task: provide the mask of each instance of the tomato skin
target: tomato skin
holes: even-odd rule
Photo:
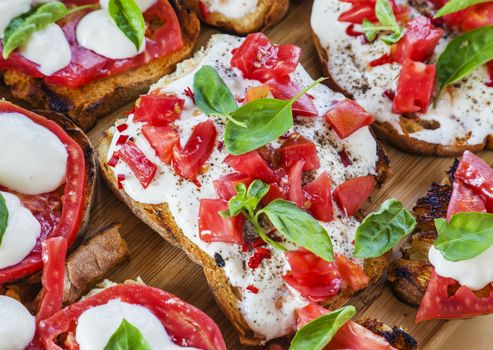
[[[141,129],[144,136],[151,145],[156,152],[160,159],[162,161],[167,164],[170,164],[172,159],[173,153],[173,149],[176,147],[180,148],[180,139],[178,134],[172,127],[168,126],[155,126],[146,124]]]
[[[337,255],[335,262],[342,279],[355,291],[365,288],[369,283],[369,277],[365,273],[363,269],[360,265],[353,261],[342,255]]]
[[[253,178],[243,174],[237,173],[234,173],[223,176],[218,179],[213,181],[213,185],[215,190],[219,197],[226,201],[227,201],[237,194],[236,188],[238,184],[243,183],[247,189],[249,185],[253,182]]]
[[[406,58],[415,61],[425,61],[433,54],[438,43],[444,32],[442,29],[434,27],[428,17],[422,16],[418,16],[406,24],[406,30],[404,36],[399,40],[397,44],[392,47],[391,55],[394,60],[402,64]]]
[[[155,177],[157,170],[157,166],[146,157],[145,155],[137,146],[133,141],[127,141],[120,149],[118,152],[120,159],[126,163],[131,169],[136,176],[139,181],[144,189],[147,188],[152,181]]]
[[[339,207],[344,211],[347,216],[351,216],[355,215],[369,197],[375,188],[376,182],[373,176],[360,176],[347,181],[340,185],[334,190],[333,195],[334,198]]]
[[[245,218],[241,214],[234,217],[226,218],[221,217],[218,211],[223,211],[228,209],[228,205],[227,202],[221,199],[200,199],[199,218],[199,235],[202,241],[210,243],[213,242],[220,242],[236,244],[244,244],[243,231],[243,226],[245,222]]]
[[[134,110],[134,122],[146,122],[154,126],[161,126],[169,124],[179,118],[182,112],[184,104],[184,100],[175,96],[152,94],[140,96],[140,101]]]
[[[216,129],[212,120],[209,119],[196,125],[193,130],[191,135],[184,148],[180,149],[176,147],[173,150],[173,155],[172,164],[176,173],[182,177],[189,180],[194,181],[199,173],[203,164],[208,160],[214,148],[217,135]]]
[[[453,215],[462,212],[486,212],[485,204],[480,195],[476,193],[471,189],[463,184],[461,180],[456,179],[453,184],[453,188],[447,211],[447,221],[451,219]]]
[[[285,100],[289,100],[293,98],[298,95],[301,91],[299,87],[291,80],[290,76],[283,76],[281,77],[275,77],[268,81],[269,88],[274,98]],[[318,112],[315,106],[311,100],[308,95],[304,94],[293,104],[292,109],[294,116],[314,117],[318,116]]]
[[[253,178],[259,179],[268,183],[276,182],[276,177],[274,171],[270,167],[268,163],[263,159],[258,151],[256,150],[237,156],[233,155],[229,155],[225,158],[224,162],[230,166],[237,171],[243,174]]]
[[[347,22],[355,24],[361,24],[365,18],[366,19],[372,22],[376,22],[377,20],[375,9],[375,3],[371,1],[363,1],[361,2],[353,3],[352,7],[348,10],[340,14],[337,21],[343,22]]]
[[[333,128],[339,137],[344,139],[362,127],[370,125],[375,121],[374,117],[363,109],[360,105],[353,101],[345,98],[344,100],[337,102],[334,107],[327,112],[325,117],[330,126]]]
[[[255,33],[247,36],[241,46],[233,50],[233,56],[231,60],[231,66],[237,68],[243,73],[243,77],[249,79],[257,80],[261,82],[266,82],[271,79],[288,75],[293,72],[298,64],[301,51],[299,47],[292,45],[273,45],[268,38],[262,33]]]
[[[315,144],[304,137],[296,133],[292,133],[288,139],[284,141],[278,151],[280,158],[280,160],[284,168],[289,168],[300,160],[304,160],[303,172],[318,169],[320,166],[320,162],[317,153],[317,149]]]
[[[430,103],[434,88],[435,83],[436,69],[435,65],[433,64],[428,65],[420,62],[415,62],[409,59],[405,59],[399,76],[397,90],[393,102],[393,112],[401,114],[418,112],[425,113],[427,110]]]
[[[463,32],[467,32],[476,29],[493,24],[493,5],[490,1],[485,3],[479,4],[469,7],[463,10],[447,15],[443,17],[446,25],[450,28],[459,30]],[[437,7],[441,7],[448,1],[433,1]]]
[[[304,161],[303,160],[299,160],[290,168],[288,173],[289,193],[288,197],[290,201],[294,203],[300,208],[304,208],[304,197],[302,187],[302,177],[303,173]]]
[[[315,219],[326,222],[329,222],[333,220],[333,206],[331,192],[331,180],[326,171],[324,172],[314,180],[303,187],[306,199],[308,203],[308,211]]]
[[[219,328],[212,319],[199,309],[164,291],[141,284],[126,283],[108,288],[94,295],[68,306],[42,322],[39,327],[39,332],[42,343],[47,350],[62,350],[55,342],[59,336],[67,333],[83,312],[93,307],[105,304],[114,299],[119,299],[123,302],[142,306],[147,308],[162,322],[163,326],[176,344],[186,344],[191,347],[207,350],[227,350]]]

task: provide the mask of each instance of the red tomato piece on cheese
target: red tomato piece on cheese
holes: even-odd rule
[[[227,243],[242,244],[244,243],[243,232],[243,227],[245,219],[241,214],[234,217],[224,218],[219,214],[219,211],[227,210],[229,204],[221,199],[200,199],[199,218],[199,235],[202,241],[210,243],[213,242],[222,242]]]
[[[442,29],[434,27],[428,17],[423,16],[419,16],[407,23],[405,34],[391,50],[393,59],[402,64],[406,58],[414,61],[426,61],[433,53],[438,43],[444,32]]]
[[[288,172],[289,194],[289,200],[296,204],[300,208],[304,208],[304,197],[302,187],[302,177],[303,173],[304,161],[300,160],[290,168]]]
[[[483,200],[479,194],[474,192],[473,190],[463,184],[462,180],[455,180],[453,184],[453,189],[451,197],[449,203],[447,211],[447,220],[451,219],[453,215],[462,212],[486,212],[485,204]]]
[[[118,152],[121,160],[125,162],[131,169],[143,187],[143,188],[147,188],[154,178],[156,174],[157,170],[157,166],[146,157],[145,155],[137,146],[133,141],[129,141],[123,145]]]
[[[215,127],[213,121],[209,119],[196,125],[193,129],[192,133],[184,148],[180,149],[175,147],[173,151],[173,157],[172,164],[177,174],[186,179],[194,181],[200,172],[201,168],[209,158],[214,148],[217,132]]]
[[[231,60],[231,66],[239,69],[243,74],[244,78],[257,80],[264,82],[276,77],[280,77],[288,75],[293,72],[298,64],[301,51],[299,47],[292,45],[275,45],[270,42],[269,38],[262,33],[255,33],[247,36],[241,46],[233,50],[233,56]]]
[[[360,265],[346,257],[342,255],[337,255],[335,262],[342,279],[345,282],[355,291],[357,291],[367,286],[369,282],[369,277],[365,273],[363,269]]]
[[[142,132],[144,136],[148,141],[154,149],[161,160],[162,161],[167,164],[170,164],[172,159],[173,153],[173,149],[176,147],[180,148],[180,139],[178,133],[170,126],[155,126],[147,124],[142,127]]]
[[[376,22],[377,20],[375,9],[375,2],[369,1],[359,1],[352,4],[352,7],[348,10],[340,14],[337,21],[343,22],[347,22],[355,24],[361,24],[365,18],[371,22]]]
[[[268,204],[274,200],[279,199],[283,199],[287,200],[288,198],[289,193],[289,189],[276,183],[270,183],[269,186],[269,190],[267,194],[262,198],[261,202],[264,206]]]
[[[157,126],[167,125],[179,118],[182,112],[184,104],[184,100],[175,96],[154,94],[147,95],[140,96],[140,101],[134,110],[134,122],[146,122],[152,125]]]
[[[301,91],[299,87],[293,82],[289,76],[284,76],[280,77],[276,77],[268,81],[268,85],[273,96],[275,98],[283,100],[289,100],[293,98],[298,95]],[[307,94],[304,94],[293,104],[292,109],[294,115],[297,116],[314,117],[318,116],[317,110],[311,99],[309,98]]]
[[[230,199],[238,193],[236,189],[238,184],[244,184],[247,188],[253,182],[253,178],[249,176],[243,174],[237,173],[233,173],[223,176],[218,179],[213,181],[213,185],[215,190],[219,197],[226,201]]]
[[[358,212],[358,211],[366,201],[374,190],[376,182],[373,176],[361,176],[347,181],[340,185],[334,190],[333,195],[334,198],[339,207],[345,212],[347,216],[352,216]]]
[[[234,155],[229,155],[225,158],[224,162],[230,166],[237,171],[243,174],[251,177],[257,179],[270,183],[275,182],[276,178],[275,174],[267,162],[263,159],[258,151],[254,150],[244,154],[236,156]]]
[[[493,24],[493,5],[490,1],[485,3],[479,4],[469,7],[463,10],[447,15],[443,17],[446,25],[450,28],[459,30],[465,32],[469,31]],[[447,1],[434,1],[438,7],[442,7]]]
[[[346,99],[336,103],[334,107],[326,113],[326,120],[335,131],[340,138],[345,138],[347,137],[362,127],[367,126],[373,123],[374,117],[363,109],[360,105],[353,101],[348,99]]]
[[[393,112],[402,114],[420,112],[426,112],[430,103],[434,89],[436,72],[436,68],[434,64],[429,65],[419,62],[415,62],[409,59],[405,59],[399,76],[396,94],[393,100]]]
[[[331,192],[331,180],[326,171],[324,172],[314,180],[303,187],[307,202],[307,210],[315,219],[327,222],[332,221],[333,217],[333,208]]]
[[[320,162],[317,153],[317,149],[315,143],[296,133],[292,133],[282,144],[278,151],[282,165],[286,168],[289,168],[300,160],[304,161],[303,171],[309,171],[317,169],[320,167]]]

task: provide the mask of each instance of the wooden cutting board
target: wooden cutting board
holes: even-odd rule
[[[101,181],[97,184],[96,199],[88,232],[93,232],[109,223],[116,222],[122,223],[121,231],[129,246],[131,258],[108,277],[117,282],[140,277],[148,284],[168,291],[203,310],[219,324],[229,348],[234,350],[249,349],[240,345],[233,329],[216,304],[199,266],[190,262],[184,253],[170,245],[133,215],[108,189]],[[466,321],[432,321],[414,325],[416,310],[396,300],[384,280],[378,284],[362,292],[350,302],[359,309],[358,317],[378,318],[388,324],[403,326],[418,340],[421,349],[442,349],[453,350],[466,349],[484,350],[493,348],[493,317],[484,317]],[[376,191],[368,208],[375,209],[385,199],[393,197],[402,201],[408,208],[412,208],[416,200],[425,193],[433,181],[440,181],[454,159],[446,158],[420,157],[403,153],[385,145],[393,170],[393,175],[382,188]],[[312,2],[305,0],[293,1],[288,16],[276,27],[265,31],[274,42],[295,44],[303,48],[301,62],[314,78],[321,76],[320,65],[313,45],[309,23]],[[98,125],[88,134],[95,145],[101,133],[113,123],[126,110],[130,110],[130,105],[100,120]],[[212,33],[217,31],[204,26],[198,47],[204,45]],[[489,164],[493,163],[493,152],[480,154]],[[0,95],[11,100],[7,90],[2,88]]]

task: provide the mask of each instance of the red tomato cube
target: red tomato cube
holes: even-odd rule
[[[180,148],[180,139],[178,133],[170,126],[155,126],[147,124],[142,127],[142,132],[144,136],[148,141],[154,149],[161,160],[162,161],[167,164],[170,164],[172,159],[173,153],[173,149],[176,147]]]
[[[218,213],[228,208],[228,203],[220,199],[200,199],[199,218],[199,235],[202,241],[209,243],[214,242],[218,242],[238,244],[244,244],[243,229],[245,218],[241,214],[234,217],[224,218]]]
[[[334,190],[333,195],[334,198],[339,207],[344,211],[347,216],[352,216],[358,212],[358,211],[366,201],[374,190],[376,183],[373,176],[360,176],[347,181],[340,185]]]
[[[182,112],[184,104],[184,100],[175,96],[169,95],[149,94],[151,95],[144,95],[140,97],[140,101],[134,111],[134,121],[139,122],[147,122],[152,125],[156,126],[160,126],[168,124],[179,118]]]
[[[348,99],[346,99],[336,103],[334,107],[326,113],[326,121],[331,125],[339,137],[345,138],[364,126],[367,126],[373,123],[374,117],[363,109],[360,105],[353,101]]]

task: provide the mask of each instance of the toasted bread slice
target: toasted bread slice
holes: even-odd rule
[[[94,81],[78,89],[72,89],[62,86],[46,83],[41,79],[33,78],[19,71],[13,70],[5,71],[3,75],[5,84],[9,86],[13,95],[17,98],[27,101],[37,108],[47,109],[66,114],[79,126],[86,131],[93,127],[97,119],[107,114],[111,111],[133,100],[148,89],[150,85],[159,79],[162,75],[170,73],[175,67],[177,63],[190,55],[200,32],[200,24],[195,14],[182,6],[181,1],[171,1],[176,11],[180,22],[184,45],[180,50],[153,61],[146,65],[138,67],[123,73]]]
[[[184,0],[185,4],[195,11],[202,21],[208,24],[225,30],[231,32],[242,35],[258,31],[265,28],[273,26],[281,20],[287,13],[289,6],[289,0],[258,0],[254,11],[249,12],[240,17],[230,17],[218,11],[211,11],[207,9],[207,1],[195,0]],[[229,0],[230,3],[235,2],[239,5],[241,1],[233,0]]]

